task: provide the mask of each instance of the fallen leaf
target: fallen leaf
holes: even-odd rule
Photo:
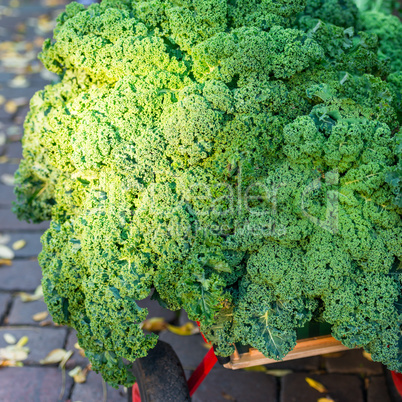
[[[0,360],[0,368],[3,367],[22,367],[24,366],[22,362],[18,361],[8,360]]]
[[[13,114],[17,112],[18,108],[27,104],[28,104],[28,98],[22,97],[21,98],[17,98],[7,101],[4,107],[5,111],[10,114]]]
[[[14,175],[5,173],[1,175],[1,182],[6,185],[10,186],[14,186],[15,184],[15,182]]]
[[[43,365],[47,364],[51,364],[60,363],[65,357],[68,352],[66,350],[62,349],[58,348],[60,349],[55,349],[50,352],[49,353],[45,358],[39,361],[39,363]]]
[[[222,391],[222,393],[221,393],[223,398],[226,400],[231,401],[236,401],[236,398],[235,398],[231,395],[227,393]]]
[[[28,356],[29,352],[29,348],[21,346],[20,347],[17,343],[16,345],[10,345],[4,348],[0,348],[0,360],[7,360],[16,362],[25,360]]]
[[[0,244],[5,244],[9,242],[10,240],[11,239],[9,235],[4,235],[0,234]]]
[[[26,241],[22,239],[16,241],[12,244],[12,248],[16,251],[17,251],[25,247],[26,245]]]
[[[16,343],[17,341],[14,335],[13,335],[9,333],[5,333],[3,336],[3,337],[7,344],[8,344],[12,345]]]
[[[203,342],[202,345],[204,348],[208,350],[212,348],[212,344],[211,343],[207,343]]]
[[[158,317],[154,317],[144,321],[141,326],[142,329],[152,332],[159,332],[167,328],[167,324],[164,318]]]
[[[188,322],[180,327],[179,327],[167,324],[167,329],[171,332],[181,336],[187,336],[199,333],[199,328],[191,322]]]
[[[6,98],[2,95],[0,95],[0,106],[4,104],[6,100]]]
[[[333,402],[335,401],[331,398],[326,397],[324,398],[320,398],[316,401],[319,402]]]
[[[33,315],[32,318],[34,321],[39,322],[37,321],[42,321],[47,318],[48,314],[48,312],[46,311],[41,311],[43,312],[39,312]]]
[[[363,358],[364,356],[367,360],[372,361],[373,361],[370,353],[367,352],[363,350],[362,355],[363,353]]]
[[[17,347],[21,348],[23,347],[28,343],[29,339],[27,336],[24,336],[20,338],[16,345]]]
[[[283,370],[277,369],[279,370],[268,370],[267,369],[266,374],[271,375],[277,377],[282,377],[292,373],[293,372],[292,370],[282,369]]]
[[[12,265],[12,261],[9,259],[4,259],[0,258],[0,266],[2,265],[6,265],[10,266]]]
[[[65,365],[70,358],[73,354],[74,353],[71,349],[70,351],[67,351],[67,352],[61,361],[59,365],[59,367],[63,369],[65,366]]]
[[[27,76],[20,75],[18,75],[15,77],[10,81],[9,80],[8,86],[12,88],[25,88],[29,87],[30,84],[26,77]]]
[[[323,393],[328,392],[324,385],[313,379],[308,377],[305,378],[305,379],[309,386],[317,390],[318,392]]]
[[[68,372],[68,375],[73,378],[75,383],[85,383],[86,381],[86,379],[89,369],[88,365],[87,367],[83,369],[79,366],[76,366],[75,368]]]
[[[52,320],[44,320],[46,321],[41,321],[39,324],[39,326],[43,327],[48,326],[50,326],[52,324]]]
[[[2,146],[6,144],[7,140],[7,138],[5,134],[4,133],[0,133],[0,146]]]
[[[0,244],[0,258],[5,259],[11,260],[14,259],[15,255],[13,251],[8,247],[2,244]]]
[[[43,296],[42,286],[40,284],[36,290],[35,290],[34,294],[29,294],[25,292],[18,292],[17,295],[19,295],[21,299],[22,302],[30,302],[38,300],[42,298]]]
[[[20,1],[18,0],[12,0],[9,2],[9,6],[13,8],[17,8],[20,7]]]

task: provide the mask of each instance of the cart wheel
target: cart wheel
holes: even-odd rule
[[[158,341],[156,347],[150,350],[147,356],[136,360],[133,365],[133,373],[137,380],[136,385],[128,390],[128,402],[186,402],[191,400],[184,372],[178,357],[170,345],[162,341]]]

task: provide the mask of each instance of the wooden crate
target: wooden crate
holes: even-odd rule
[[[348,350],[342,343],[334,338],[330,335],[325,335],[298,340],[294,349],[286,355],[282,361],[285,361],[314,356],[322,354],[330,353]],[[260,365],[264,365],[277,362],[275,359],[266,358],[261,352],[251,347],[246,353],[239,353],[237,350],[231,355],[229,363],[224,364],[224,367],[233,370]]]

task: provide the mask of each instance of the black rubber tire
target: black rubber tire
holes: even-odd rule
[[[191,400],[183,368],[178,357],[170,345],[162,341],[158,341],[157,345],[153,349],[149,351],[146,357],[136,360],[133,365],[133,373],[137,380],[142,402],[190,402]],[[132,389],[128,389],[128,401],[132,402]]]

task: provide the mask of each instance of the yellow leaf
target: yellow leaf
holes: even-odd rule
[[[7,101],[4,107],[5,111],[9,114],[14,114],[18,110],[18,106],[14,100],[10,100],[8,101]]]
[[[0,258],[0,266],[3,265],[11,266],[12,265],[12,261],[10,259],[6,259]]]
[[[19,250],[25,247],[26,245],[26,241],[22,239],[16,241],[12,244],[12,248],[17,251],[18,250]]]
[[[41,311],[43,312],[39,312],[33,315],[32,318],[34,321],[39,322],[37,321],[42,321],[47,318],[48,314],[48,312],[46,311]]]
[[[363,353],[363,358],[364,356],[367,360],[372,361],[373,361],[370,353],[367,352],[363,350],[362,355]]]
[[[258,372],[267,372],[267,368],[264,366],[259,365],[257,366],[248,367],[244,368],[245,371]]]
[[[15,345],[11,345],[4,348],[0,348],[0,360],[21,361],[25,360],[28,356],[29,350],[28,348],[22,348],[18,347]]]
[[[29,294],[25,292],[20,292],[16,294],[19,295],[23,303],[24,302],[30,302],[38,300],[42,298],[43,296],[42,286],[40,284],[36,290],[35,290],[34,294]]]
[[[3,336],[4,340],[8,343],[6,344],[10,344],[12,345],[16,343],[17,341],[14,335],[13,335],[9,333],[5,333]]]
[[[87,374],[89,370],[87,366],[85,369],[82,369],[79,365],[72,370],[68,372],[68,375],[73,378],[75,383],[85,383],[86,381]]]
[[[212,344],[211,343],[207,343],[203,342],[202,345],[204,348],[208,350],[212,348]]]
[[[309,386],[315,389],[319,392],[322,393],[328,392],[324,385],[313,379],[308,377],[304,378],[309,385]]]
[[[9,87],[14,88],[25,88],[29,87],[30,84],[26,77],[27,76],[19,75],[15,77],[8,83]]]
[[[44,359],[40,360],[40,364],[44,365],[47,364],[52,364],[59,363],[64,359],[67,352],[66,350],[62,349],[55,349],[51,351]]]
[[[279,370],[268,370],[267,369],[266,374],[272,375],[276,377],[282,377],[287,375],[293,372],[294,371],[290,370],[282,369],[283,370],[277,369]]]
[[[71,349],[70,351],[67,351],[60,363],[59,366],[59,367],[63,369],[65,366],[65,365],[70,358],[73,354],[74,353]]]
[[[199,333],[199,328],[196,326],[191,322],[187,322],[187,323],[180,327],[175,326],[167,324],[167,329],[171,332],[181,336],[187,336]]]
[[[331,398],[320,398],[316,401],[319,402],[333,402],[335,401]]]
[[[152,332],[159,332],[165,329],[167,324],[164,318],[157,317],[153,317],[144,321],[141,326],[142,329]]]
[[[22,362],[18,361],[10,360],[0,360],[0,368],[3,367],[22,367],[24,366]]]
[[[28,343],[29,339],[27,336],[24,336],[20,338],[16,345],[16,346],[20,348],[24,346]]]
[[[3,259],[10,260],[14,259],[15,255],[13,251],[8,247],[2,244],[0,244],[0,258]]]

